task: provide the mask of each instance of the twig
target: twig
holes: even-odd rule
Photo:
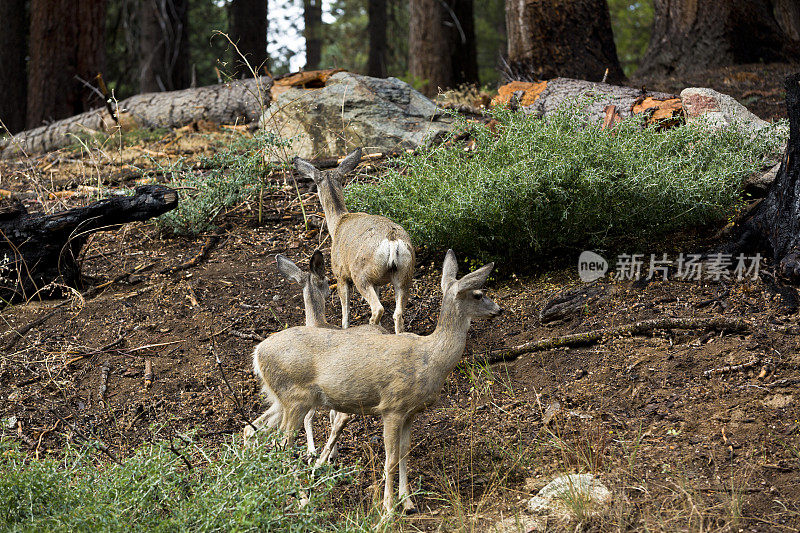
[[[144,382],[145,389],[149,389],[152,385],[154,374],[153,376],[152,363],[150,358],[145,359]]]
[[[107,405],[105,399],[105,394],[107,390],[107,384],[110,367],[107,361],[103,363],[101,370],[100,384],[98,390],[98,394],[99,400],[102,404]]]
[[[189,462],[187,458],[176,449],[172,440],[170,440],[169,449],[184,462],[189,470],[193,470],[193,465]]]
[[[230,329],[227,334],[237,337],[258,342],[263,341],[265,337],[254,333],[250,333],[238,331],[239,330]]]
[[[734,319],[719,317],[713,318],[663,318],[641,321],[624,325],[529,342],[509,349],[495,351],[487,358],[490,363],[513,360],[524,354],[538,351],[542,351],[565,346],[582,346],[594,344],[605,338],[622,335],[638,335],[657,329],[710,329],[731,332],[741,332],[750,330],[751,325],[741,319]]]
[[[212,346],[211,351],[224,382],[232,395],[234,402],[241,415],[243,420],[255,431],[259,431],[258,430],[249,419],[246,414],[225,373],[222,364],[215,347],[215,342],[212,335]]]
[[[750,369],[756,366],[760,363],[760,359],[757,358],[745,363],[734,365],[730,365],[712,369],[703,372],[703,376],[708,378],[716,374],[720,374]]]
[[[31,448],[35,448],[37,443],[23,432],[22,424],[21,420],[18,420],[17,425],[17,433],[20,439]]]
[[[161,273],[173,273],[191,268],[197,265],[207,258],[209,253],[219,242],[222,236],[222,232],[220,231],[209,236],[198,254],[189,260],[173,267],[169,267],[162,270]]]
[[[52,409],[48,409],[51,413],[59,419],[64,425],[68,425],[73,432],[80,438],[86,442],[92,444],[97,449],[105,454],[117,464],[122,464],[121,462],[111,451],[108,446],[99,439],[93,435],[94,440],[90,439],[74,424],[66,420],[55,411]]]

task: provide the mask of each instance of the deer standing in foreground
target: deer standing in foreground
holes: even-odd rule
[[[327,171],[320,171],[309,162],[298,157],[294,159],[295,167],[301,175],[312,178],[316,185],[330,235],[332,240],[331,253],[332,270],[337,282],[337,288],[342,308],[342,327],[347,328],[349,324],[350,289],[353,284],[369,304],[371,311],[370,324],[379,324],[384,311],[376,288],[388,283],[394,285],[396,305],[393,315],[395,334],[404,331],[403,314],[407,303],[415,265],[415,253],[408,234],[401,226],[382,216],[348,211],[344,202],[343,183],[345,175],[355,169],[361,158],[361,150],[357,149],[346,156],[338,168]]]
[[[295,282],[301,286],[304,301],[305,327],[340,329],[326,321],[326,302],[331,292],[325,272],[324,256],[318,249],[312,255],[309,261],[309,272],[304,272],[293,262],[281,254],[276,254],[276,262],[279,272],[288,279]],[[260,429],[265,425],[274,428],[280,423],[281,413],[279,404],[273,404],[267,412],[252,423],[254,427]],[[313,433],[313,418],[315,414],[315,409],[311,409],[304,419],[304,428],[306,433],[308,452],[316,456],[316,448]],[[356,334],[365,332],[385,334],[390,332],[378,325],[365,325],[349,328],[349,332]],[[244,438],[246,443],[250,441],[256,430],[248,424],[244,431]],[[337,416],[350,418],[349,414],[341,413],[331,410],[330,415],[330,421],[333,428]],[[329,455],[331,459],[339,455],[335,446]]]
[[[323,407],[346,413],[380,415],[383,420],[386,457],[385,465],[384,510],[389,514],[393,509],[394,472],[399,468],[399,495],[406,511],[415,509],[409,494],[407,476],[407,456],[410,446],[411,425],[415,415],[435,402],[448,375],[461,358],[465,348],[467,331],[473,318],[497,316],[503,311],[480,290],[494,267],[491,263],[457,280],[457,261],[451,249],[445,257],[441,283],[443,299],[435,332],[427,336],[411,334],[383,335],[375,333],[353,334],[345,330],[297,327],[275,333],[256,347],[253,364],[263,381],[264,389],[281,412],[280,427],[288,443],[310,409]],[[325,462],[346,423],[338,418],[316,464]]]

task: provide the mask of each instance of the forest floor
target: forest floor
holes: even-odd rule
[[[464,359],[447,380],[439,403],[421,414],[414,425],[409,470],[420,513],[401,519],[403,529],[424,531],[561,529],[564,524],[544,524],[525,514],[526,500],[562,472],[592,472],[614,492],[614,503],[609,511],[584,518],[588,529],[799,531],[800,523],[800,342],[796,293],[765,279],[738,281],[603,281],[583,286],[570,259],[569,267],[492,282],[488,294],[508,311],[501,318],[472,324]],[[16,342],[0,352],[0,417],[3,434],[17,435],[33,456],[59,452],[74,435],[72,425],[100,439],[122,456],[160,432],[195,430],[198,438],[214,442],[240,436],[245,423],[225,382],[226,377],[250,420],[267,408],[250,365],[255,338],[304,322],[300,289],[284,280],[274,267],[277,252],[303,265],[319,245],[328,258],[330,240],[319,230],[322,214],[315,193],[278,182],[264,196],[260,215],[257,201],[243,203],[217,217],[221,239],[195,267],[170,274],[167,269],[198,255],[209,235],[194,239],[163,236],[152,223],[132,224],[93,236],[83,251],[83,272],[99,284],[130,273],[91,299],[76,298],[19,339],[11,333],[52,311],[59,301],[36,301],[10,306],[0,312],[0,343]],[[182,158],[189,162],[213,150],[209,139],[239,135],[231,132],[195,133],[186,131],[144,144],[84,154],[66,151],[33,158],[0,162],[0,188],[20,192],[33,209],[57,210],[90,202],[93,191],[78,186],[131,185],[139,171]],[[753,327],[745,333],[658,329],[642,336],[608,336],[592,346],[539,351],[505,363],[487,364],[485,355],[531,341],[662,317],[721,317],[746,319]],[[341,439],[341,462],[362,465],[353,481],[336,489],[332,508],[367,508],[379,497],[374,488],[382,473],[381,421],[372,417],[354,417]],[[440,298],[441,255],[422,250],[405,322],[412,333],[427,334],[435,327]],[[741,94],[757,89],[765,118],[780,116],[770,99],[782,100],[782,75],[771,73],[759,83],[742,73]],[[558,320],[543,323],[539,313],[554,296],[586,294],[585,302]],[[353,298],[351,324],[366,323],[370,311],[363,300]],[[729,86],[710,75],[703,84],[737,96]],[[340,322],[338,300],[334,295],[327,308],[330,322]],[[392,298],[388,288],[380,295],[388,307],[383,326],[390,327]],[[322,440],[328,417],[317,414],[316,438]],[[145,363],[152,364],[152,385],[145,387]]]

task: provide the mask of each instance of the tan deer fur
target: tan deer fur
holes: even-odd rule
[[[275,333],[256,347],[253,363],[263,381],[264,389],[281,411],[280,429],[285,432],[287,441],[300,426],[306,413],[312,408],[323,407],[346,413],[380,415],[383,420],[386,455],[385,470],[384,510],[392,512],[394,474],[399,465],[399,494],[406,510],[414,509],[408,490],[406,463],[409,450],[411,425],[415,415],[436,401],[446,378],[463,354],[471,319],[499,315],[502,310],[480,290],[494,266],[488,264],[458,280],[456,259],[451,249],[445,258],[441,284],[444,293],[436,330],[426,337],[408,333],[398,335],[352,334],[345,330],[297,327]],[[330,437],[317,461],[319,465],[325,461],[345,424],[337,419]]]
[[[393,316],[395,333],[404,331],[403,314],[407,303],[415,265],[415,253],[408,234],[401,226],[382,216],[348,211],[344,202],[343,183],[345,175],[355,169],[361,157],[361,150],[357,149],[346,157],[337,168],[327,171],[320,171],[309,162],[296,157],[293,164],[300,174],[311,178],[316,185],[332,241],[331,252],[332,271],[337,281],[337,286],[342,308],[342,327],[347,328],[349,324],[349,309],[350,289],[353,284],[369,304],[371,311],[370,324],[379,324],[384,311],[376,289],[391,282],[395,291],[396,306]]]
[[[293,262],[281,254],[276,254],[276,264],[279,271],[283,276],[301,286],[304,303],[305,326],[334,329],[339,329],[339,327],[328,323],[326,319],[326,302],[331,292],[325,272],[324,256],[318,249],[312,255],[309,261],[309,272],[304,272]],[[280,421],[281,413],[279,404],[273,404],[267,412],[254,422],[253,426],[247,425],[244,430],[245,442],[249,442],[257,429],[261,429],[265,425],[276,429]],[[313,433],[313,420],[316,410],[311,408],[304,419],[304,428],[306,433],[308,452],[313,455],[317,454]],[[355,334],[366,332],[388,334],[389,332],[379,325],[365,325],[352,328],[348,331]],[[338,413],[332,410],[330,414],[330,422],[333,427],[337,416],[349,419],[350,415],[345,413]],[[334,458],[339,454],[334,446],[329,456]],[[258,375],[258,367],[254,368]]]

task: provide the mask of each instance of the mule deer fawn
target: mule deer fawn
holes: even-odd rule
[[[276,254],[276,262],[279,272],[288,279],[297,283],[301,286],[304,302],[305,326],[312,327],[335,329],[340,329],[326,321],[326,301],[330,294],[330,289],[325,272],[324,256],[318,249],[312,255],[309,261],[309,272],[304,272],[293,262],[281,254]],[[252,423],[254,427],[260,429],[265,425],[275,428],[279,424],[281,414],[278,406],[271,407],[264,415]],[[304,428],[306,433],[308,452],[313,455],[317,453],[313,433],[313,418],[316,410],[312,408],[304,419]],[[349,332],[355,334],[366,332],[385,334],[390,333],[382,327],[377,325],[366,325],[349,328]],[[337,416],[349,418],[350,415],[331,410],[330,415],[330,422],[333,427]],[[249,442],[255,431],[249,424],[244,430],[245,442]],[[329,454],[330,458],[335,458],[338,454],[335,447]],[[257,374],[259,368],[253,367]]]
[[[406,466],[410,443],[411,425],[415,415],[436,401],[447,376],[459,361],[465,349],[467,332],[472,319],[499,315],[503,311],[480,290],[494,266],[490,263],[458,280],[455,254],[450,249],[445,258],[441,283],[443,298],[436,329],[428,337],[413,334],[385,335],[371,333],[353,334],[345,330],[297,327],[278,332],[259,344],[254,353],[254,365],[262,379],[264,389],[281,412],[280,426],[287,444],[310,408],[324,407],[347,413],[379,415],[383,417],[385,454],[384,511],[392,512],[394,475],[399,466],[399,495],[406,511],[414,508],[409,495]],[[347,421],[337,419],[317,463],[325,462]]]
[[[317,187],[327,225],[332,240],[331,253],[332,270],[335,277],[342,308],[342,327],[347,328],[349,324],[350,289],[353,284],[370,306],[371,311],[370,324],[379,324],[384,311],[376,289],[387,283],[392,283],[395,291],[396,306],[393,316],[395,333],[404,331],[403,315],[407,302],[415,264],[415,253],[408,234],[401,226],[382,216],[348,212],[344,201],[343,184],[345,175],[355,169],[361,158],[361,150],[357,149],[345,157],[341,164],[335,169],[321,172],[309,162],[299,158],[294,159],[295,167],[301,175],[312,178]]]

